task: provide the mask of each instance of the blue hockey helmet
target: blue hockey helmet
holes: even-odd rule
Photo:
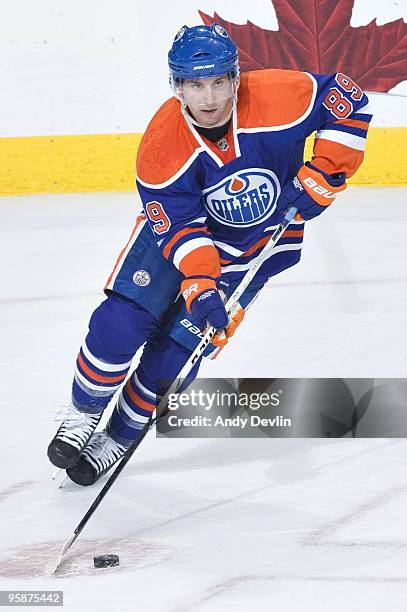
[[[183,26],[176,35],[168,56],[170,75],[170,82],[173,87],[184,79],[192,79],[218,76],[230,73],[232,78],[237,78],[239,73],[238,54],[237,47],[225,29],[218,22],[209,26],[203,25],[191,27]]]

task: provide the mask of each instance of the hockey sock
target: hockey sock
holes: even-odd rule
[[[114,394],[123,383],[130,367],[132,358],[138,349],[148,338],[156,326],[157,322],[153,315],[125,297],[112,293],[93,313],[89,325],[89,332],[78,354],[72,390],[72,401],[75,407],[84,412],[93,413],[100,413],[107,406]]]
[[[108,351],[103,351],[98,347],[93,334],[89,333],[81,347],[77,358],[74,379],[72,387],[72,402],[80,411],[98,413],[102,412],[125,379],[127,375],[133,355],[121,356],[119,357]]]
[[[121,392],[118,402],[113,412],[108,425],[108,432],[118,443],[128,446],[137,438],[138,434],[151,415],[160,400],[191,354],[189,350],[173,340],[163,332],[148,341],[145,347],[138,367]],[[200,363],[200,359],[190,372],[180,391],[186,388],[196,377]]]
[[[129,446],[133,440],[137,438],[140,431],[148,420],[156,406],[157,398],[156,394],[148,389],[140,380],[135,371],[124,387],[121,392],[116,406],[109,421],[107,429],[110,436],[117,442],[125,446]]]

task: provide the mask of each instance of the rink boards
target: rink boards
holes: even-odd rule
[[[126,192],[134,190],[135,162],[137,151],[142,136],[141,132],[128,134],[110,134],[0,138],[0,195],[13,195],[37,193],[67,193],[71,192],[122,191]],[[369,130],[365,161],[350,183],[364,185],[407,185],[406,169],[407,165],[407,127],[376,127]],[[312,148],[312,137],[306,142],[305,159],[310,159]]]

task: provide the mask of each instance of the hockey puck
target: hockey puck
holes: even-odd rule
[[[97,568],[101,568],[118,566],[119,564],[119,556],[115,554],[106,554],[108,555],[103,555],[95,557],[94,558],[94,567]]]

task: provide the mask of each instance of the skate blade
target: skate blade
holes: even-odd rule
[[[53,482],[54,482],[58,489],[62,489],[68,478],[66,474],[65,470],[57,468],[53,473],[51,478]]]

